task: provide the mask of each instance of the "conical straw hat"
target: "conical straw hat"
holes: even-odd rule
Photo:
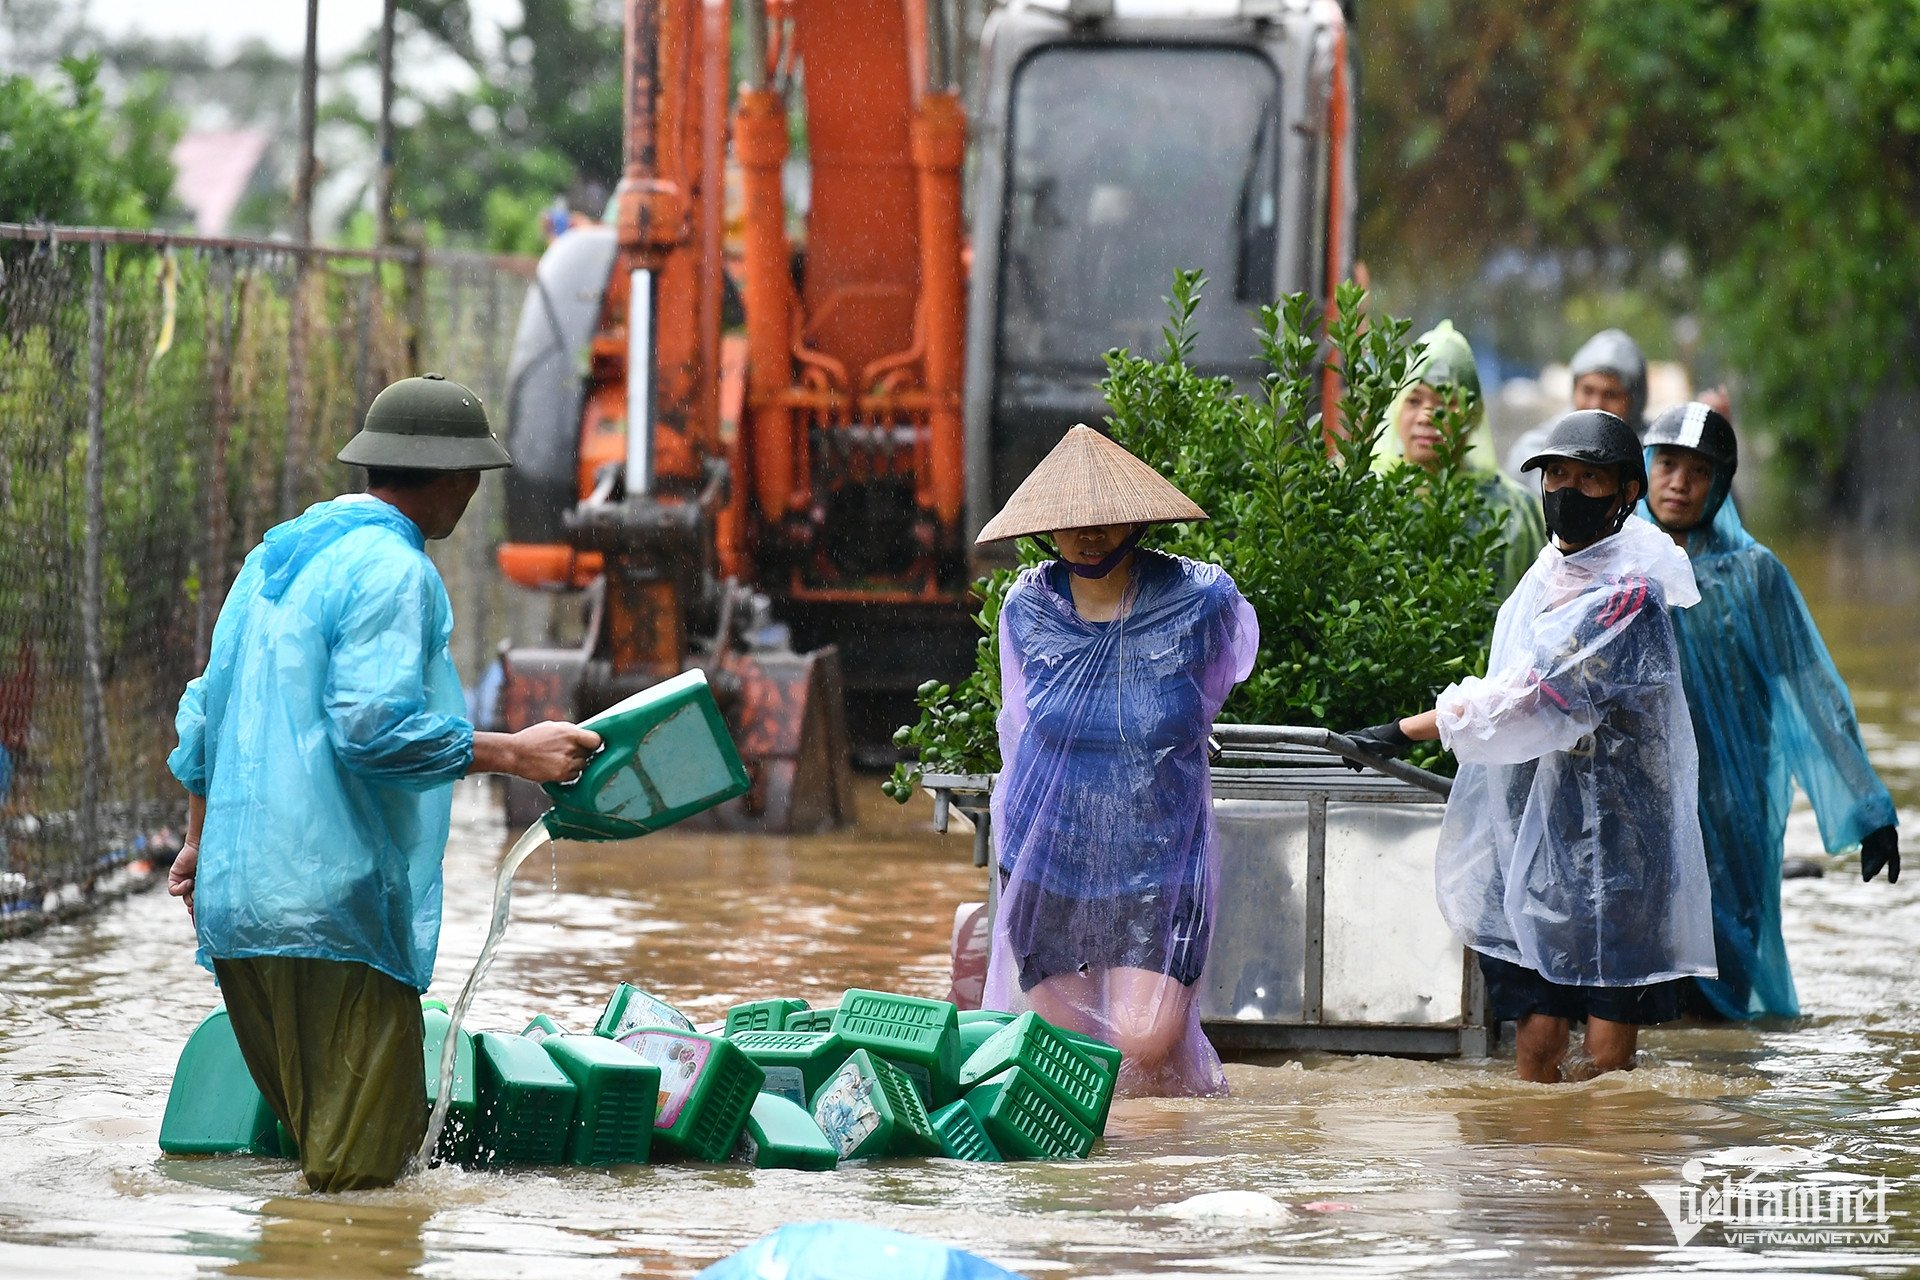
[[[1089,526],[1209,519],[1204,511],[1148,465],[1099,432],[1083,424],[1074,426],[1018,487],[1001,511],[978,533],[977,543]]]

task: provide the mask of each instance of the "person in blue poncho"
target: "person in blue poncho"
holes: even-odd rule
[[[422,1140],[426,1122],[420,995],[430,985],[440,925],[441,872],[454,780],[473,772],[507,772],[538,782],[571,779],[598,746],[598,736],[575,725],[548,723],[510,734],[476,733],[465,717],[462,687],[450,656],[451,606],[424,543],[449,536],[478,486],[479,471],[511,465],[471,390],[433,374],[396,383],[378,396],[339,460],[367,468],[368,492],[323,502],[272,530],[248,556],[218,616],[206,670],[181,696],[170,768],[189,793],[189,832],[168,885],[194,916],[200,963],[214,971],[250,1075],[297,1143],[306,1181],[317,1192],[390,1184]]]
[[[1870,881],[1884,868],[1891,883],[1900,872],[1893,800],[1866,757],[1852,703],[1793,580],[1779,560],[1744,529],[1729,494],[1738,459],[1731,422],[1703,402],[1670,408],[1651,424],[1644,439],[1651,486],[1641,509],[1689,555],[1702,597],[1699,605],[1673,615],[1689,707],[1699,747],[1700,818],[1711,879],[1718,978],[1696,980],[1700,1012],[1728,1019],[1796,1015],[1800,1009],[1781,931],[1781,880],[1784,833],[1796,780],[1811,801],[1826,849],[1835,853],[1860,846],[1862,876]]]
[[[1123,1050],[1120,1086],[1128,1094],[1217,1094],[1226,1091],[1221,1063],[1201,1031],[1196,993],[1208,952],[1219,871],[1207,747],[1211,726],[1232,687],[1250,673],[1259,641],[1252,608],[1220,567],[1137,548],[1144,527],[1155,521],[1206,519],[1205,513],[1147,465],[1093,429],[1076,425],[1030,475],[978,537],[983,542],[1019,536],[1052,537],[1055,559],[1022,572],[999,612],[1003,705],[998,722],[1003,766],[991,801],[1001,883],[983,1005],[1004,1010],[1032,1009],[1051,1023],[1103,1039]]]

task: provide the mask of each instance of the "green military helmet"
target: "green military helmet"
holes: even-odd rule
[[[377,396],[368,410],[362,428],[337,455],[339,461],[360,467],[438,471],[492,470],[512,466],[512,458],[493,434],[479,395],[435,372],[392,383]]]

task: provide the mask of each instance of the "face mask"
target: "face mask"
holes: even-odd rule
[[[1572,485],[1543,493],[1542,503],[1544,519],[1548,530],[1563,543],[1572,546],[1584,546],[1616,531],[1622,521],[1616,518],[1621,495],[1617,492],[1600,497],[1589,497]]]
[[[1084,565],[1068,560],[1045,539],[1036,539],[1043,547],[1064,564],[1073,575],[1085,579],[1100,579],[1105,577],[1125,559],[1135,548],[1144,534],[1146,525],[1135,527],[1111,552],[1094,564]]]

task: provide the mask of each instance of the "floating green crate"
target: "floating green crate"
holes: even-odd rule
[[[1098,1062],[1116,1088],[1124,1056],[1118,1047],[1088,1035],[1056,1027],[1057,1031],[1084,1054]],[[1094,1126],[1096,1137],[1104,1133],[1114,1094],[1114,1087],[1109,1089]]]
[[[834,1020],[838,1013],[838,1006],[825,1008],[796,1010],[789,1013],[782,1029],[789,1031],[822,1032],[832,1031]]]
[[[723,1161],[733,1150],[765,1078],[765,1072],[732,1042],[721,1037],[649,1028],[631,1033],[618,1041],[661,1071],[654,1140],[670,1154],[708,1162]]]
[[[260,1090],[255,1086],[232,1029],[227,1010],[223,1006],[207,1014],[182,1049],[171,1084],[159,1136],[160,1150],[170,1154],[211,1154],[242,1153],[272,1156],[282,1154],[277,1119]]]
[[[910,1075],[927,1109],[942,1107],[959,1095],[960,1041],[956,1008],[951,1002],[859,989],[846,990],[832,1027],[852,1049],[865,1048],[886,1059]]]
[[[975,1112],[996,1148],[1008,1159],[1083,1159],[1091,1150],[1096,1137],[1043,1084],[1017,1065],[972,1088],[965,1096],[966,1104]]]
[[[469,1164],[473,1159],[477,1129],[477,1102],[473,1037],[463,1027],[458,1034],[450,1104],[435,1156],[442,1163]],[[430,1110],[437,1100],[442,1053],[450,1021],[448,1012],[437,1001],[423,1005],[423,1040],[426,1104]]]
[[[838,1160],[838,1152],[806,1109],[775,1093],[762,1091],[756,1098],[735,1152],[735,1157],[758,1168],[789,1168],[818,1171],[834,1169]]]
[[[520,1034],[524,1037],[535,1040],[542,1040],[550,1036],[571,1034],[547,1014],[539,1014],[532,1019]]]
[[[997,1021],[980,1020],[966,1021],[964,1011],[958,1029],[960,1041],[960,1056],[963,1065],[979,1047],[990,1039],[1016,1015],[1007,1014]]]
[[[978,1162],[1000,1162],[1001,1158],[972,1109],[962,1098],[941,1109],[930,1117],[932,1125],[941,1142],[942,1154],[948,1158]]]
[[[510,1164],[557,1164],[564,1158],[579,1090],[538,1042],[516,1035],[485,1031],[474,1038],[479,1108],[476,1161],[483,1166]]]
[[[661,1028],[689,1032],[695,1031],[694,1024],[682,1013],[667,1002],[641,988],[622,982],[612,993],[602,1014],[592,1030],[594,1034],[613,1040],[620,1040],[633,1031],[649,1028]]]
[[[764,1070],[766,1079],[760,1090],[788,1098],[805,1110],[813,1095],[825,1081],[849,1056],[851,1049],[842,1038],[832,1032],[744,1031],[729,1038]]]
[[[1095,1133],[1101,1132],[1115,1082],[1100,1063],[1081,1051],[1037,1014],[1028,1011],[1005,1026],[965,1061],[960,1072],[960,1086],[967,1089],[1012,1067],[1022,1067],[1053,1094],[1079,1121]]]
[[[778,998],[751,1002],[735,1006],[728,1011],[723,1034],[730,1038],[741,1032],[754,1031],[781,1031],[786,1029],[786,1020],[791,1014],[808,1010],[807,1001],[795,998]]]
[[[915,1087],[905,1073],[891,1063],[864,1050],[855,1050],[812,1099],[811,1114],[843,1160],[885,1155],[935,1155],[941,1151],[940,1141]]]
[[[540,1043],[549,1056],[577,1087],[578,1099],[567,1140],[566,1160],[573,1165],[641,1164],[649,1158],[659,1097],[660,1069],[619,1044],[597,1036],[562,1034],[545,1037]]]

